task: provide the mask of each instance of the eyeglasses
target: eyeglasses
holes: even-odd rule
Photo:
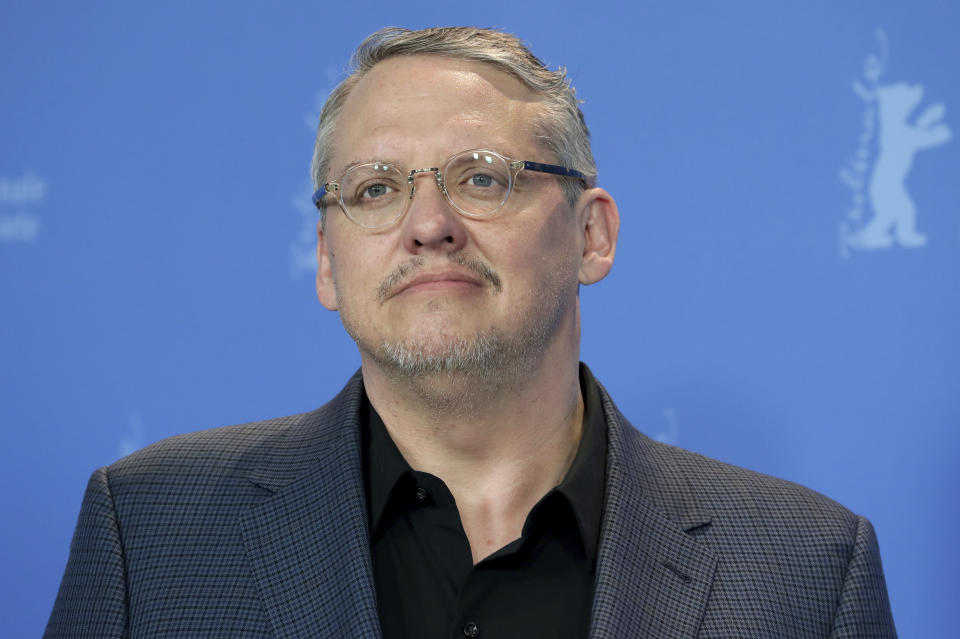
[[[448,159],[442,171],[438,168],[413,169],[406,173],[393,164],[386,162],[374,162],[351,166],[338,181],[326,183],[314,193],[312,201],[322,211],[322,198],[328,194],[336,194],[339,206],[350,220],[362,227],[373,229],[385,227],[403,216],[415,194],[415,178],[420,174],[433,174],[439,189],[451,206],[464,216],[475,218],[488,217],[500,209],[508,199],[519,172],[525,170],[576,178],[586,183],[587,179],[583,173],[563,166],[511,159],[492,151],[479,149],[460,152]]]

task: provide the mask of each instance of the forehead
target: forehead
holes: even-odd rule
[[[330,167],[334,174],[356,162],[380,159],[425,165],[439,162],[459,151],[471,148],[490,148],[519,159],[537,159],[523,156],[535,152],[534,123],[542,108],[541,98],[515,77],[488,64],[436,56],[417,55],[391,58],[376,65],[359,81],[346,99],[333,139],[334,153]]]

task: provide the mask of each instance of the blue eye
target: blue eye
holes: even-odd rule
[[[391,189],[385,184],[373,184],[364,189],[363,197],[374,198],[380,197],[387,194]]]
[[[483,187],[489,187],[493,185],[494,181],[490,175],[478,173],[470,177],[470,182],[472,186]]]

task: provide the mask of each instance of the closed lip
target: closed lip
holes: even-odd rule
[[[458,270],[443,270],[445,271],[427,272],[418,273],[416,276],[404,281],[395,287],[385,299],[389,299],[415,286],[435,282],[462,282],[472,284],[478,286],[483,286],[483,281],[477,275],[472,273]]]

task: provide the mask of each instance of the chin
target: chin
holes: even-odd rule
[[[409,376],[437,373],[483,374],[502,367],[506,362],[508,349],[499,335],[493,332],[479,332],[469,337],[455,337],[436,335],[426,338],[384,342],[373,356],[376,361],[404,375]]]

